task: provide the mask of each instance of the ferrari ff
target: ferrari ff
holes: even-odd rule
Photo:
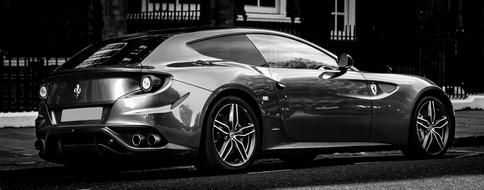
[[[406,156],[424,158],[442,156],[453,142],[455,125],[453,107],[444,92],[430,80],[421,77],[396,74],[381,74],[360,71],[354,67],[352,58],[346,53],[338,57],[317,45],[295,36],[270,30],[241,28],[223,28],[193,29],[174,29],[133,34],[91,45],[75,55],[52,73],[43,81],[39,91],[40,102],[35,126],[37,139],[34,145],[44,160],[66,164],[76,164],[102,162],[160,165],[188,163],[193,164],[199,169],[218,171],[239,171],[248,167],[255,159],[270,156],[294,163],[303,163],[311,160],[324,151],[358,150],[364,148],[393,146],[400,148]]]

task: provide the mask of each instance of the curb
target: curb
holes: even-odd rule
[[[11,128],[20,128],[33,126],[35,123],[35,119],[37,118],[38,114],[37,112],[7,112],[5,113],[0,113],[0,128],[4,128],[8,127]]]
[[[37,113],[39,112],[33,111],[29,112],[1,112],[0,114],[0,118],[5,117],[35,117],[39,114]]]

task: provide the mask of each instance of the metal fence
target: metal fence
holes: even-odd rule
[[[447,34],[436,34],[429,37],[415,39],[418,44],[414,57],[416,57],[415,61],[411,63],[399,64],[393,66],[392,71],[394,73],[410,74],[424,77],[430,79],[438,85],[442,87],[445,92],[452,98],[460,99],[461,98],[465,98],[472,94],[483,92],[484,89],[477,88],[465,85],[465,81],[456,69],[459,65],[464,53],[462,48],[463,40],[455,36]]]
[[[59,65],[63,64],[66,60],[66,58],[52,57],[12,57],[0,59],[0,73],[1,77],[0,79],[1,87],[0,91],[1,103],[0,112],[32,111],[37,110],[38,102],[38,92],[39,86],[45,76],[52,71]]]
[[[139,32],[149,30],[170,28],[177,27],[183,27],[196,26],[200,25],[200,5],[199,0],[142,0],[134,6],[131,6],[131,10],[128,11],[127,18],[127,23],[128,33]]]

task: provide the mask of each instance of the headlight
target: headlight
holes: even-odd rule
[[[162,80],[159,78],[155,76],[151,75],[145,75],[141,78],[140,83],[140,87],[142,91],[146,93],[146,92],[150,92],[157,89],[158,88],[162,85]]]
[[[47,99],[48,93],[48,89],[46,85],[41,85],[41,86],[39,90],[39,95],[40,99],[44,100]]]

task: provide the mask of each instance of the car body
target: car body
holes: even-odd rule
[[[421,77],[396,74],[380,74],[359,71],[352,65],[352,58],[345,54],[339,58],[328,51],[303,39],[285,33],[260,29],[234,28],[215,28],[211,29],[178,29],[146,32],[109,40],[90,46],[73,57],[44,80],[40,93],[39,116],[36,120],[36,146],[41,157],[47,160],[60,163],[81,162],[105,160],[156,165],[194,163],[199,168],[213,168],[221,170],[238,170],[246,168],[255,158],[266,155],[276,156],[288,161],[310,160],[321,151],[393,145],[402,148],[407,155],[439,156],[445,153],[453,138],[454,115],[451,103],[442,90],[431,81]]]

